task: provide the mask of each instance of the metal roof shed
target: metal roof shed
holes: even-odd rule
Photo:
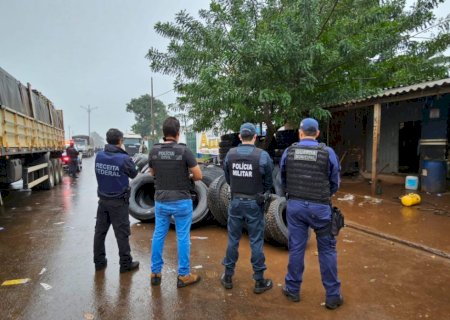
[[[331,113],[342,111],[348,111],[363,108],[370,108],[373,114],[372,119],[372,137],[371,164],[372,194],[375,194],[378,178],[379,151],[380,145],[380,135],[382,112],[382,105],[388,105],[397,102],[403,102],[411,100],[429,97],[441,97],[445,95],[450,98],[450,78],[435,80],[407,86],[388,89],[378,94],[359,99],[351,100],[328,107]],[[444,142],[447,143],[447,138]]]

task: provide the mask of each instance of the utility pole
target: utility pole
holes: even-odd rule
[[[153,104],[153,79],[151,76],[151,98],[150,102],[151,116],[151,132],[152,142],[155,143],[156,143],[154,133],[154,121]]]
[[[98,109],[98,107],[95,107],[91,108],[89,104],[87,108],[83,106],[80,106],[80,107],[88,112],[88,134],[89,138],[91,137],[90,132],[91,134],[90,125],[90,115],[93,110]]]

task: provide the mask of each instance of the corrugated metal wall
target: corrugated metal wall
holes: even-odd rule
[[[398,173],[398,168],[399,136],[400,123],[410,121],[422,120],[422,108],[426,102],[422,101],[410,102],[406,101],[393,103],[382,105],[380,142],[379,153],[379,159],[378,170],[389,164],[383,172],[384,173]],[[367,171],[371,171],[372,152],[373,114],[373,109],[371,108],[369,112],[366,141],[366,165]]]

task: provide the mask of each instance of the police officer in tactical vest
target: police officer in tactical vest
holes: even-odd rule
[[[194,181],[202,180],[202,173],[192,152],[183,144],[178,143],[180,134],[180,123],[175,117],[168,117],[163,124],[164,143],[155,144],[149,154],[149,160],[150,174],[155,177],[155,228],[152,240],[151,267],[151,285],[158,286],[161,282],[161,273],[163,265],[163,248],[165,239],[169,229],[171,217],[174,217],[178,244],[178,270],[177,287],[182,288],[200,281],[200,276],[190,273],[190,229],[192,221],[193,205],[191,193],[194,189]]]
[[[326,291],[326,299],[325,306],[329,309],[335,309],[343,304],[337,270],[336,238],[330,233],[331,215],[330,197],[339,189],[339,165],[337,157],[333,150],[316,140],[320,133],[318,123],[315,119],[307,118],[301,122],[299,131],[300,141],[286,149],[280,161],[280,168],[283,185],[286,189],[288,199],[287,210],[287,220],[289,235],[289,257],[288,270],[285,280],[285,285],[282,289],[285,296],[292,301],[299,302],[301,298],[299,294],[304,270],[304,257],[308,236],[308,228],[310,227],[315,230],[316,234],[322,282]]]
[[[226,180],[230,186],[232,199],[230,204],[228,216],[228,246],[224,260],[225,272],[221,278],[221,283],[227,290],[233,287],[232,278],[238,258],[238,249],[243,227],[247,226],[251,249],[251,261],[254,273],[253,277],[255,281],[254,293],[262,293],[272,288],[272,280],[263,278],[266,268],[263,250],[265,228],[263,206],[264,193],[269,192],[272,186],[272,177],[273,163],[268,153],[254,146],[257,137],[255,125],[245,122],[240,129],[240,138],[242,142],[238,147],[230,149],[224,161],[224,170]]]
[[[98,194],[99,200],[95,230],[94,241],[94,259],[95,267],[97,271],[104,269],[107,265],[107,261],[105,251],[105,238],[111,224],[112,224],[118,245],[120,261],[120,271],[121,273],[137,269],[139,265],[139,261],[133,261],[129,243],[130,229],[130,225],[128,213],[129,189],[129,178],[134,178],[137,174],[134,162],[123,148],[123,133],[116,129],[109,129],[106,135],[107,144],[103,150],[97,153],[95,161],[95,171],[98,184]]]

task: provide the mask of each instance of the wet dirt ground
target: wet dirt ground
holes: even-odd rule
[[[267,319],[450,319],[450,260],[345,227],[338,238],[339,270],[345,304],[336,311],[326,310],[323,305],[324,291],[321,283],[314,235],[310,241],[306,255],[306,265],[300,303],[292,303],[282,296],[280,287],[285,275],[288,255],[286,248],[265,244],[267,269],[266,276],[274,280],[275,288],[261,295],[254,295],[248,239],[244,236],[240,248],[240,257],[232,291],[223,289],[218,280],[223,270],[220,263],[226,248],[226,230],[212,225],[193,229],[191,236],[207,237],[207,239],[192,239],[192,254],[191,265],[204,279],[195,286],[176,289],[176,248],[174,231],[170,230],[165,249],[165,263],[162,287],[151,288],[149,276],[150,272],[149,258],[153,224],[143,224],[131,218],[132,235],[130,239],[133,257],[142,263],[138,272],[120,275],[116,242],[111,229],[106,241],[108,264],[106,271],[95,273],[92,258],[92,247],[97,199],[95,177],[93,173],[93,159],[86,159],[80,178],[74,181],[68,177],[51,191],[27,192],[15,192],[5,199],[5,205],[0,211],[0,254],[0,283],[9,279],[30,278],[30,283],[0,288],[0,319]],[[341,202],[348,219],[408,238],[415,241],[420,238],[429,245],[448,250],[450,218],[419,212],[417,218],[410,220],[404,217],[400,206],[392,204],[386,208],[365,203],[361,208],[356,200],[353,204]],[[399,230],[409,221],[426,226],[423,237],[419,237],[412,231]],[[41,283],[51,285],[47,291]]]

